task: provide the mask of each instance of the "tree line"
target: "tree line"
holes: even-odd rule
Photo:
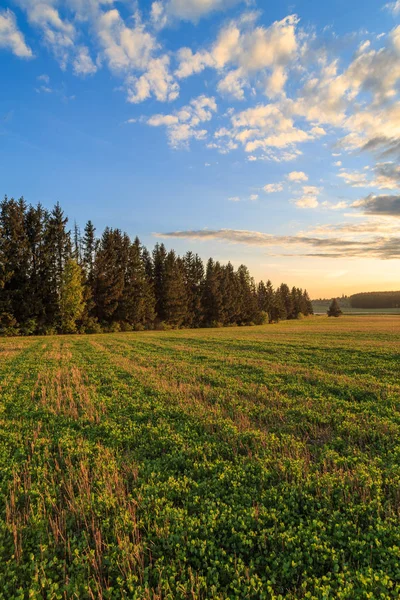
[[[167,251],[164,244],[157,244],[151,254],[136,237],[133,242],[125,232],[107,227],[98,239],[93,222],[87,222],[82,233],[76,224],[71,232],[68,228],[68,220],[58,202],[50,212],[41,205],[28,205],[23,198],[17,200],[5,198],[0,204],[0,335],[34,335],[64,333],[91,333],[150,329],[211,327],[259,324],[310,315],[314,312],[307,291],[282,284],[275,290],[270,281],[256,283],[244,264],[235,270],[231,263],[224,265],[210,258],[205,266],[198,255],[189,251],[183,256],[177,255],[174,250]]]
[[[355,294],[350,297],[350,305],[354,308],[366,308],[371,309],[375,308],[379,309],[392,308],[400,308],[400,291],[389,291],[387,292],[368,292]]]

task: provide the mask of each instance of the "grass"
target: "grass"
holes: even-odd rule
[[[367,309],[359,308],[354,308],[343,303],[342,304],[339,299],[339,304],[341,307],[343,314],[348,315],[376,315],[400,315],[400,308],[383,308],[377,309],[371,308]],[[312,301],[312,303],[314,312],[317,316],[321,314],[326,315],[331,301],[325,302]]]
[[[358,317],[335,319],[320,317],[262,327],[0,340],[0,599],[201,599],[400,598],[400,316]]]

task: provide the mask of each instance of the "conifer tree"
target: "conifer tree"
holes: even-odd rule
[[[302,312],[306,315],[313,315],[314,313],[313,306],[310,298],[308,294],[307,290],[304,290],[303,295],[303,310]]]
[[[279,288],[279,293],[280,301],[283,305],[285,313],[285,316],[280,317],[282,318],[288,319],[292,318],[293,308],[293,302],[291,294],[288,286],[283,282]]]
[[[48,243],[50,247],[49,249],[52,253],[52,258],[54,262],[54,270],[57,292],[59,293],[64,266],[71,256],[72,250],[70,232],[65,229],[68,222],[68,217],[65,217],[63,212],[59,203],[57,203],[51,212],[47,227],[48,227]]]
[[[238,324],[248,324],[257,320],[257,299],[254,281],[251,277],[247,267],[244,265],[240,265],[237,272],[237,280],[239,299],[239,306],[240,306],[238,318]]]
[[[164,244],[156,244],[156,245],[153,251],[153,283],[156,305],[156,313],[159,321],[166,321],[166,309],[165,304],[166,294],[165,290],[166,268],[166,263],[167,253]]]
[[[73,246],[72,251],[72,255],[75,261],[80,265],[82,264],[82,240],[80,231],[79,227],[75,221],[74,223]]]
[[[265,314],[269,322],[271,322],[271,313],[273,305],[274,299],[274,292],[272,284],[269,279],[265,285],[262,280],[259,284],[257,290],[257,299],[258,307],[259,311]]]
[[[187,299],[187,310],[184,325],[188,327],[197,327],[201,324],[202,312],[201,301],[203,281],[204,281],[204,267],[202,262],[198,255],[194,255],[190,250],[186,254],[183,260],[184,264],[186,293]]]
[[[30,312],[29,299],[29,270],[30,266],[29,253],[29,243],[25,228],[26,204],[22,197],[19,201],[5,198],[0,207],[1,252],[3,264],[3,287],[1,297],[1,312],[11,315],[19,324],[29,317]]]
[[[203,322],[206,326],[210,326],[222,323],[223,313],[223,302],[221,286],[221,267],[218,261],[214,263],[213,258],[210,258],[207,263],[206,272],[203,290],[202,299]]]
[[[174,327],[179,327],[187,320],[188,304],[184,261],[179,257],[177,257],[174,251],[170,251],[167,256],[165,264],[164,299],[164,312],[165,320]]]
[[[338,302],[336,298],[333,298],[331,303],[327,312],[329,318],[330,317],[339,317],[343,314]]]
[[[34,333],[42,331],[46,321],[48,283],[46,279],[45,261],[46,261],[44,242],[44,237],[47,217],[47,213],[40,204],[36,208],[31,206],[28,209],[25,220],[27,237],[30,250],[30,277],[29,286],[30,312],[29,327],[27,323],[22,324],[22,331],[26,333]]]
[[[221,268],[221,276],[220,287],[222,300],[221,321],[223,325],[230,325],[236,323],[239,317],[241,308],[241,303],[240,290],[238,286],[237,276],[231,263],[229,261],[228,264]]]
[[[274,294],[273,300],[271,308],[270,318],[270,322],[278,322],[283,319],[287,318],[286,306],[285,305],[284,296],[282,292],[282,286],[280,286]]]
[[[150,283],[147,277],[141,254],[141,248],[139,240],[136,238],[135,242],[129,246],[127,266],[125,272],[124,290],[121,297],[120,304],[122,311],[120,308],[120,317],[133,328],[148,327],[154,319],[154,306],[155,302]]]
[[[142,260],[148,280],[151,282],[153,282],[154,273],[152,256],[151,255],[147,248],[143,246],[141,246],[141,252]]]
[[[99,247],[95,257],[93,283],[93,297],[95,304],[94,313],[100,322],[111,323],[116,312],[124,289],[124,273],[123,266],[119,261],[120,257],[121,235],[119,231],[106,228],[102,236]]]
[[[93,276],[96,251],[98,244],[95,235],[96,230],[91,220],[88,220],[86,224],[84,229],[84,233],[82,241],[82,258],[83,266],[88,283],[92,286],[93,280]]]

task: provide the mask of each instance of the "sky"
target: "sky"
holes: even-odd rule
[[[247,265],[255,278],[307,288],[313,298],[367,291],[400,289],[400,0],[387,3],[376,0],[301,0],[297,2],[246,0],[0,0],[0,193],[50,208],[59,200],[72,224],[93,221],[100,235],[105,226],[119,227],[151,248],[159,241],[181,253],[191,250],[203,257]]]

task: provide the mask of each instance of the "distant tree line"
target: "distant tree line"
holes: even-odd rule
[[[350,305],[354,308],[382,309],[391,308],[400,308],[400,291],[391,291],[387,292],[372,292],[360,293],[350,296]]]
[[[244,264],[235,270],[231,264],[223,265],[211,258],[204,264],[197,254],[190,252],[181,257],[172,250],[168,252],[163,244],[157,244],[151,254],[137,238],[133,241],[119,229],[106,228],[98,240],[93,222],[88,221],[82,234],[76,224],[72,232],[67,229],[68,220],[58,203],[50,212],[39,205],[35,207],[26,204],[23,198],[17,200],[5,198],[0,204],[0,335],[21,335],[108,331],[246,325],[297,318],[314,313],[307,291],[282,284],[275,290],[270,281],[256,284]]]
[[[341,307],[346,307],[346,308],[350,307],[350,297],[346,295],[342,294],[341,296],[337,296],[335,297]],[[312,302],[316,305],[325,305],[329,306],[332,300],[332,298],[320,298],[316,299],[312,299]]]

